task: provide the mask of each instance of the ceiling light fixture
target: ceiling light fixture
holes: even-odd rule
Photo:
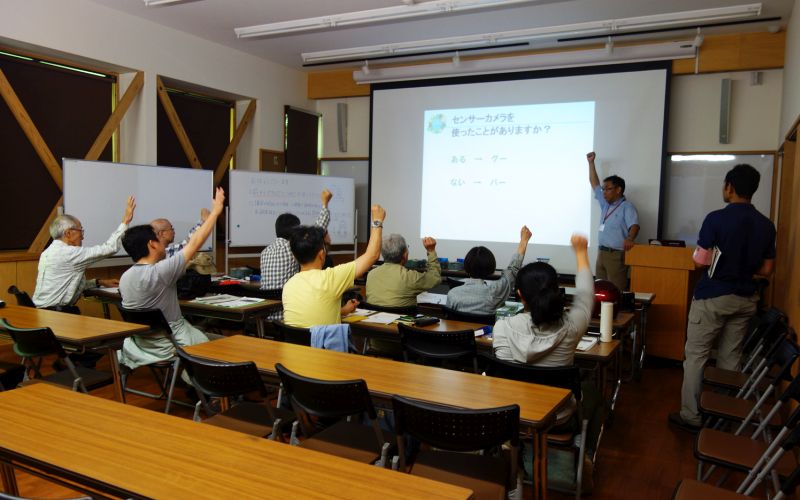
[[[446,13],[469,11],[494,7],[501,7],[541,1],[542,0],[434,0],[422,3],[404,2],[404,5],[375,9],[351,12],[271,23],[246,27],[233,28],[237,38],[259,37],[290,34],[301,32],[331,29],[343,26],[352,26],[430,16]]]
[[[148,7],[164,5],[176,3],[179,3],[189,1],[187,0],[143,0],[144,3],[146,7]]]
[[[582,35],[617,35],[647,27],[662,27],[684,24],[700,23],[724,19],[744,19],[760,15],[761,3],[729,7],[678,12],[657,15],[597,21],[565,25],[452,37],[320,51],[301,53],[303,64],[315,64],[332,63],[355,59],[376,58],[392,56],[412,55],[425,52],[454,50],[485,47],[490,48],[496,45],[522,42],[527,43],[544,40],[554,40],[565,36]]]
[[[362,70],[353,72],[354,81],[360,84],[450,77],[535,70],[623,63],[692,58],[696,56],[696,48],[691,41],[674,41],[672,42],[644,45],[615,46],[613,52],[609,54],[605,47],[597,49],[483,59],[461,60],[456,68],[451,62],[380,68],[370,67],[368,74]]]

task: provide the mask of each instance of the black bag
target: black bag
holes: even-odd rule
[[[210,291],[211,283],[211,276],[206,274],[201,274],[193,269],[187,269],[185,273],[177,282],[177,291],[179,300],[191,300],[195,298],[203,296]]]

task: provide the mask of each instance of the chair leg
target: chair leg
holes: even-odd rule
[[[578,464],[575,485],[576,483],[576,491],[575,493],[576,499],[580,500],[582,492],[584,461],[587,437],[588,419],[583,419],[581,426],[581,438],[578,453]]]
[[[295,421],[292,426],[292,427],[289,444],[292,446],[297,446],[301,443],[297,437],[297,432],[299,424],[299,421]]]
[[[165,414],[168,414],[171,405],[174,389],[176,382],[178,376],[180,372],[180,358],[176,357],[173,364],[172,371],[172,376],[170,382],[169,388],[167,394],[167,398],[165,408]]]
[[[195,407],[193,415],[192,420],[196,422],[200,422],[201,421],[200,416],[199,417],[202,402],[198,401],[195,405]]]
[[[389,461],[388,452],[389,454],[390,445],[388,442],[384,442],[382,446],[381,453],[379,460],[375,462],[374,466],[375,465],[382,468],[387,468]]]

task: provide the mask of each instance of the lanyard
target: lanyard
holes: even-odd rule
[[[615,205],[613,209],[609,211],[607,207],[606,211],[606,215],[603,218],[603,224],[607,221],[610,216],[626,201],[623,197],[619,204]]]

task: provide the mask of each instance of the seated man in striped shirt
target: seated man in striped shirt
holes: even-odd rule
[[[285,283],[300,270],[300,265],[292,254],[289,241],[293,230],[301,224],[298,217],[289,213],[284,213],[278,217],[275,223],[276,240],[265,248],[261,253],[260,259],[261,275],[261,290],[268,290],[282,289]],[[328,205],[333,196],[330,190],[326,189],[321,192],[320,197],[322,204],[322,208],[314,225],[326,231],[330,218],[330,213],[328,209]],[[283,311],[279,310],[269,316],[267,320],[283,320]]]

